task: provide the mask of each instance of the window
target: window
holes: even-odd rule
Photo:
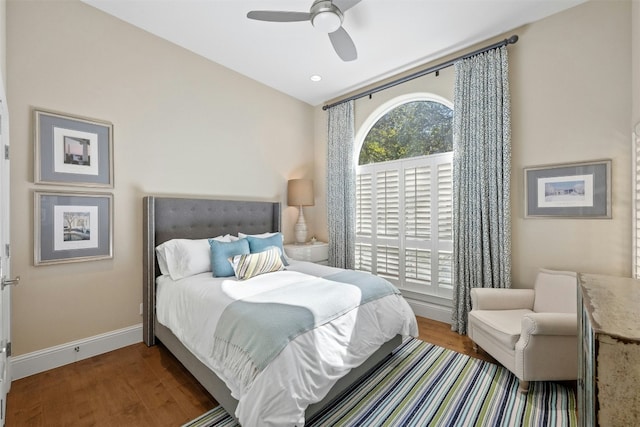
[[[399,100],[384,110],[366,131],[360,152],[356,175],[356,268],[375,273],[388,279],[404,290],[451,299],[452,293],[452,108],[439,98],[422,96],[421,99]]]

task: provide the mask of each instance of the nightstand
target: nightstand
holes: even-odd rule
[[[288,244],[284,245],[284,249],[288,257],[289,257],[295,260],[312,262],[320,264],[327,265],[328,261],[328,243],[316,241],[315,243],[299,244],[301,245],[293,244]]]

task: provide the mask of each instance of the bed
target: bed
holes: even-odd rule
[[[177,239],[205,239],[219,236],[244,234],[255,235],[280,232],[280,204],[272,202],[223,200],[193,198],[148,196],[143,198],[143,340],[149,347],[160,341],[194,376],[227,412],[245,425],[301,425],[368,371],[384,360],[401,343],[403,335],[417,335],[417,327],[413,313],[401,296],[384,298],[362,306],[352,311],[354,316],[364,316],[366,323],[358,317],[357,326],[361,328],[379,312],[385,312],[394,300],[392,310],[398,310],[392,321],[382,318],[375,321],[389,326],[382,327],[381,337],[363,339],[367,344],[358,343],[359,335],[353,332],[354,355],[348,354],[354,365],[331,367],[332,374],[327,377],[324,365],[310,380],[313,384],[303,384],[307,379],[282,378],[286,369],[296,370],[289,365],[308,358],[300,352],[305,341],[317,341],[322,327],[325,334],[329,327],[338,328],[332,322],[302,334],[291,342],[249,383],[250,387],[241,387],[206,354],[202,354],[192,342],[186,340],[180,328],[166,320],[166,297],[178,288],[195,289],[194,285],[182,285],[188,279],[203,283],[211,277],[210,272],[175,281],[161,274],[155,249],[158,245]],[[319,280],[340,275],[344,271],[305,262],[289,260],[285,271],[264,275],[247,280],[246,285],[279,275],[296,279]],[[286,382],[305,390],[281,390],[277,399],[268,395],[270,391],[263,388]],[[306,393],[311,395],[298,402],[287,402],[294,397]],[[310,373],[316,370],[313,365],[307,366],[301,365],[300,369]],[[226,279],[221,286],[233,284]],[[164,321],[159,321],[158,314],[165,317]],[[209,292],[210,286],[202,288]]]

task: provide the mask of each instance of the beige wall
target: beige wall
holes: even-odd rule
[[[516,34],[520,36],[519,43],[509,46],[512,111],[512,209],[513,275],[514,286],[527,286],[532,283],[537,267],[543,267],[628,276],[631,270],[630,130],[631,102],[631,1],[592,1],[477,45],[470,49],[478,48]],[[613,218],[609,220],[524,219],[523,168],[528,166],[612,158]],[[402,94],[427,90],[451,99],[452,95],[439,85],[449,84],[453,73],[450,67],[441,73],[441,80],[432,75],[361,100],[356,102],[356,131],[370,113],[389,99]],[[326,112],[316,108],[316,121],[324,123],[316,128],[316,180],[326,173]],[[327,227],[319,217],[316,228]]]
[[[513,132],[512,182],[513,240],[513,276],[515,283],[520,285],[532,282],[537,266],[586,272],[629,276],[631,272],[631,217],[630,128],[631,98],[630,94],[631,72],[631,1],[591,1],[518,30],[520,41],[510,52],[510,70],[512,94]],[[612,159],[612,219],[602,220],[541,219],[524,219],[523,167],[557,163],[587,161],[598,159]]]
[[[139,306],[142,300],[142,196],[148,194],[178,194],[283,201],[283,228],[289,241],[297,210],[286,206],[286,179],[313,176],[313,108],[107,15],[78,1],[8,1],[7,13],[8,94],[11,117],[12,145],[12,184],[11,199],[12,263],[13,273],[22,277],[21,285],[13,292],[13,355],[19,355],[140,323]],[[39,107],[110,121],[114,124],[115,205],[114,260],[33,267],[33,190],[55,190],[64,188],[33,184],[33,149],[30,108]]]

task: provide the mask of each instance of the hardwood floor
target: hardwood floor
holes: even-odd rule
[[[499,363],[479,347],[477,352],[473,350],[472,341],[465,335],[460,335],[456,332],[451,332],[451,325],[433,320],[416,316],[419,329],[419,338],[424,341],[429,342],[448,349],[493,363]]]
[[[181,425],[217,405],[215,401],[162,345],[147,347],[143,342],[39,374],[14,381],[7,401],[6,426],[137,426],[172,427]],[[492,358],[483,352],[475,353],[468,337],[452,332],[448,324],[418,317],[420,339],[475,357],[494,362]]]
[[[133,345],[13,382],[7,401],[6,426],[178,426],[214,407],[217,403],[213,399],[163,346],[148,347],[143,343]]]

